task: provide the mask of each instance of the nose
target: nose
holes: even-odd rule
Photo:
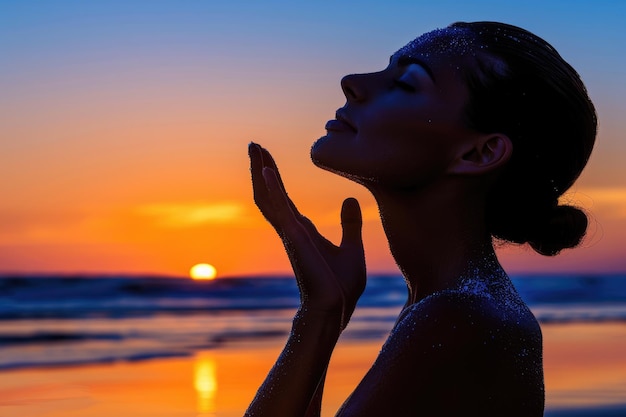
[[[363,101],[366,97],[366,87],[363,81],[366,74],[350,74],[343,77],[341,81],[341,87],[345,96],[348,101],[356,101],[354,102]]]

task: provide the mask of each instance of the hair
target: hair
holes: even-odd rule
[[[456,22],[449,27],[469,30],[473,37],[475,65],[464,70],[470,97],[466,107],[466,116],[469,127],[485,133],[502,133],[509,137],[513,146],[512,155],[487,196],[486,223],[492,236],[506,241],[523,244],[528,243],[538,253],[549,256],[555,255],[563,249],[577,246],[585,235],[588,222],[586,214],[575,206],[559,205],[558,198],[576,181],[589,158],[596,138],[597,122],[595,109],[578,74],[549,43],[528,31],[511,25],[493,22]]]

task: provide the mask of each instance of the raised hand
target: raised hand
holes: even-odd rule
[[[264,216],[276,230],[283,242],[297,279],[301,295],[301,302],[304,309],[337,315],[342,329],[346,326],[358,300],[365,287],[366,278],[364,253],[361,235],[362,219],[359,205],[356,199],[350,198],[344,201],[341,212],[342,240],[339,246],[334,245],[319,233],[313,223],[299,212],[287,194],[275,163],[269,152],[257,144],[250,143],[249,150],[254,197],[255,202]]]

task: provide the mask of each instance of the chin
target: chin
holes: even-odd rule
[[[346,160],[345,153],[333,145],[333,141],[327,136],[323,136],[313,143],[311,148],[310,155],[313,164],[322,169],[341,175],[345,175],[339,167],[345,164]]]
[[[310,154],[311,159],[314,164],[319,168],[326,169],[324,162],[324,153],[325,144],[328,140],[327,136],[323,136],[314,142],[311,147]]]
[[[346,178],[360,184],[365,185],[373,180],[372,175],[360,175],[358,167],[349,165],[355,163],[354,152],[347,149],[343,149],[333,145],[334,141],[325,136],[315,141],[311,148],[310,156],[314,165],[324,170]]]

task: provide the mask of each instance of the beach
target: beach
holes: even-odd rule
[[[626,325],[622,323],[591,323],[587,324],[574,324],[542,325],[544,339],[544,368],[546,391],[546,416],[591,416],[626,416]]]
[[[289,332],[291,320],[300,301],[294,277],[244,277],[202,282],[172,278],[146,277],[0,277],[0,417],[121,417],[140,416],[163,417],[218,417],[241,416],[280,352]],[[626,276],[601,275],[513,276],[516,287],[539,321],[543,332],[547,417],[626,416]],[[401,276],[369,276],[367,287],[331,359],[324,393],[323,416],[333,416],[371,366],[404,303],[406,288]]]
[[[6,370],[0,373],[0,415],[6,417],[70,417],[79,416],[102,417],[148,416],[157,417],[222,417],[241,416],[280,350],[282,337],[275,337],[255,342],[234,342],[212,349],[202,350],[185,357],[148,359],[136,361],[123,361],[107,364],[50,367],[41,369]],[[626,324],[622,323],[543,324],[546,395],[546,417],[614,416],[626,416]],[[374,359],[383,340],[340,340],[330,366],[325,393],[323,415],[332,416],[357,383]]]

